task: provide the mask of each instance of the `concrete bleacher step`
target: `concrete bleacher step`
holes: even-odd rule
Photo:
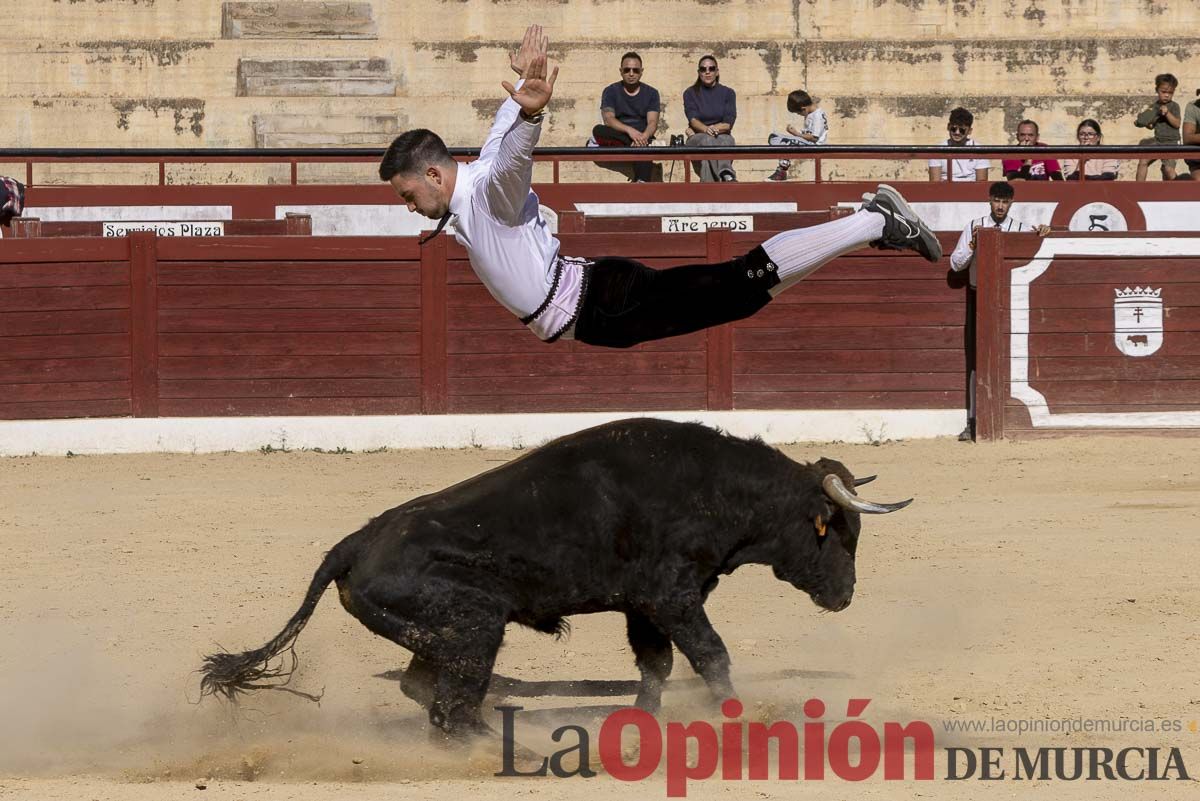
[[[237,95],[242,96],[395,96],[397,83],[389,60],[382,58],[297,58],[271,60],[239,59],[237,73]]]
[[[292,147],[327,147],[386,146],[398,132],[399,124],[397,115],[319,115],[264,114],[253,116],[255,146],[269,148]]]
[[[376,39],[378,31],[371,2],[298,2],[294,0],[290,2],[224,2],[222,8],[222,39]]]

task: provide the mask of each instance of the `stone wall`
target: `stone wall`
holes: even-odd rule
[[[299,144],[341,146],[383,145],[399,130],[418,125],[441,131],[450,145],[478,145],[503,94],[498,82],[511,76],[506,55],[530,20],[543,23],[552,37],[552,57],[562,68],[543,145],[580,145],[597,119],[601,87],[617,79],[620,53],[633,48],[645,58],[645,79],[663,94],[666,134],[684,130],[681,92],[695,77],[695,61],[708,52],[720,59],[722,80],[739,92],[737,140],[757,144],[786,123],[785,95],[800,86],[821,97],[831,120],[831,143],[933,144],[944,136],[945,114],[960,103],[976,111],[975,137],[982,143],[1009,144],[1017,121],[1028,116],[1040,121],[1047,142],[1072,144],[1075,122],[1090,115],[1104,123],[1107,144],[1134,143],[1143,135],[1130,121],[1151,95],[1154,73],[1172,71],[1182,79],[1177,99],[1187,103],[1200,85],[1200,0],[637,0],[366,0],[359,2],[209,2],[205,0],[10,0],[0,38],[0,110],[5,121],[5,147],[242,147]],[[843,162],[829,166],[833,177],[862,174],[919,178],[924,167]],[[743,178],[759,177],[767,162],[744,162]],[[243,173],[222,164],[219,175],[238,181]]]

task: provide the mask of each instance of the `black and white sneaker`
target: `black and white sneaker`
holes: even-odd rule
[[[863,209],[881,214],[885,221],[883,234],[881,238],[870,243],[872,247],[882,249],[913,250],[931,262],[938,262],[942,256],[942,247],[935,234],[911,208],[899,192],[887,184],[880,184],[874,194],[865,194]]]

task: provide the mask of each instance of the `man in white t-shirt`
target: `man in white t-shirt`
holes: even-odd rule
[[[971,137],[974,116],[965,108],[959,107],[951,110],[947,127],[948,137],[944,143],[948,146],[965,147],[974,147],[978,145]],[[989,161],[982,159],[953,159],[951,181],[984,181],[988,180]],[[947,159],[929,159],[928,164],[930,181],[946,181],[945,168]]]

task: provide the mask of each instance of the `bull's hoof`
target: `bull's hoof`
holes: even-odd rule
[[[653,715],[657,714],[661,708],[661,691],[656,693],[644,692],[639,692],[634,703],[636,707]]]

